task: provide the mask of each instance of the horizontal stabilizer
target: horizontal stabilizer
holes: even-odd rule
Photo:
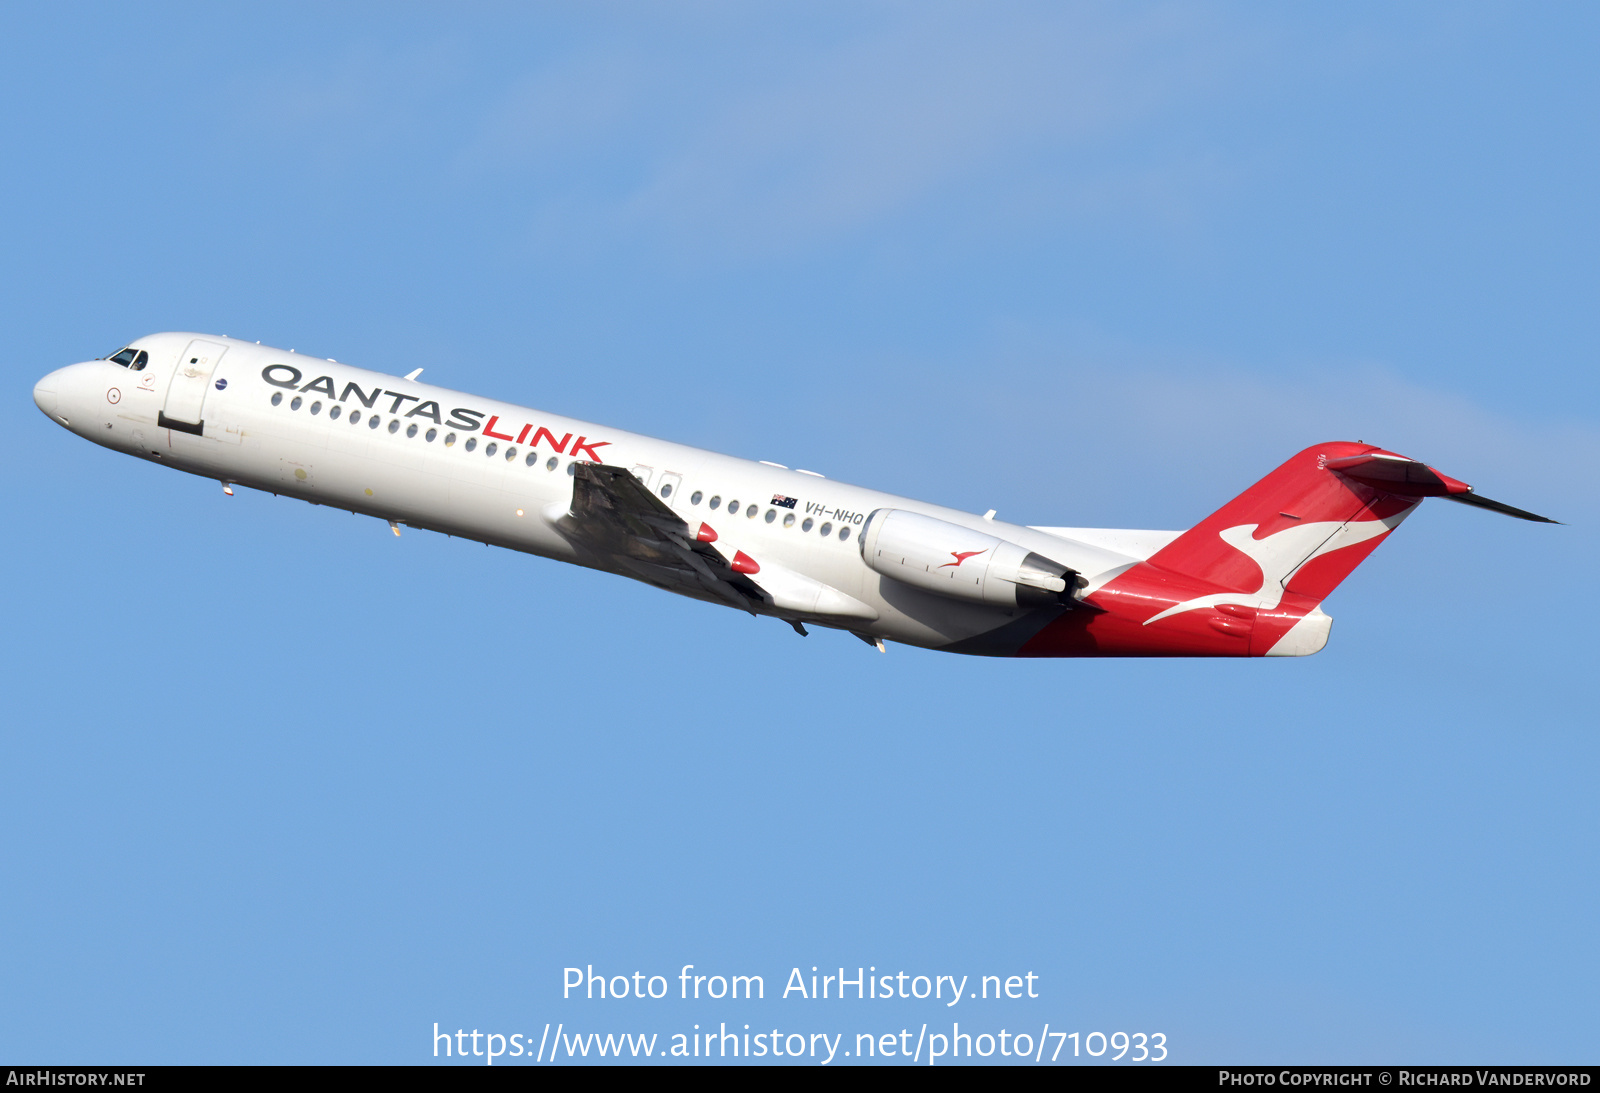
[[[1365,453],[1325,461],[1326,468],[1365,485],[1401,496],[1412,497],[1440,497],[1530,521],[1553,523],[1559,522],[1476,494],[1471,486],[1443,474],[1422,462],[1389,452],[1375,449]]]
[[[1466,493],[1446,495],[1447,499],[1482,508],[1525,520],[1556,524],[1560,522],[1482,496],[1470,491]]]
[[[1469,492],[1471,488],[1467,484],[1443,475],[1420,461],[1380,450],[1373,450],[1359,455],[1326,460],[1325,467],[1356,481],[1398,495],[1420,497],[1444,496]]]

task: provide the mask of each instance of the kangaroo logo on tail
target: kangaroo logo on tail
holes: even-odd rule
[[[1411,512],[1408,508],[1389,518],[1365,521],[1320,521],[1290,527],[1258,540],[1253,537],[1259,524],[1240,525],[1221,530],[1218,534],[1223,541],[1255,562],[1263,576],[1258,590],[1250,593],[1226,592],[1197,597],[1179,603],[1146,619],[1144,625],[1193,609],[1231,604],[1269,611],[1278,606],[1290,577],[1302,566],[1315,558],[1387,534]]]

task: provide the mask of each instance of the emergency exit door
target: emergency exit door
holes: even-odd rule
[[[656,489],[657,495],[670,507],[675,507],[678,491],[681,484],[681,475],[668,471],[663,473]]]

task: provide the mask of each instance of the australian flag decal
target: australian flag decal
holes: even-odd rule
[[[797,504],[797,499],[792,497],[779,494],[774,494],[770,503],[774,506],[793,510]]]

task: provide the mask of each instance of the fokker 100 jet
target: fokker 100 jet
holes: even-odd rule
[[[1528,520],[1554,522],[1485,497],[1423,463],[1361,442],[1336,441],[1305,448],[1187,532],[1021,526],[830,480],[815,473],[723,455],[421,383],[419,369],[397,376],[220,336],[162,332],[139,339],[105,359],[69,365],[39,380],[33,395],[40,410],[67,429],[104,447],[218,481],[229,495],[236,484],[384,519],[394,528],[423,528],[623,575],[687,596],[782,620],[804,635],[809,624],[847,631],[882,650],[886,640],[958,653],[1029,657],[1142,656],[1301,656],[1322,650],[1332,622],[1320,602],[1427,497],[1441,497]]]

